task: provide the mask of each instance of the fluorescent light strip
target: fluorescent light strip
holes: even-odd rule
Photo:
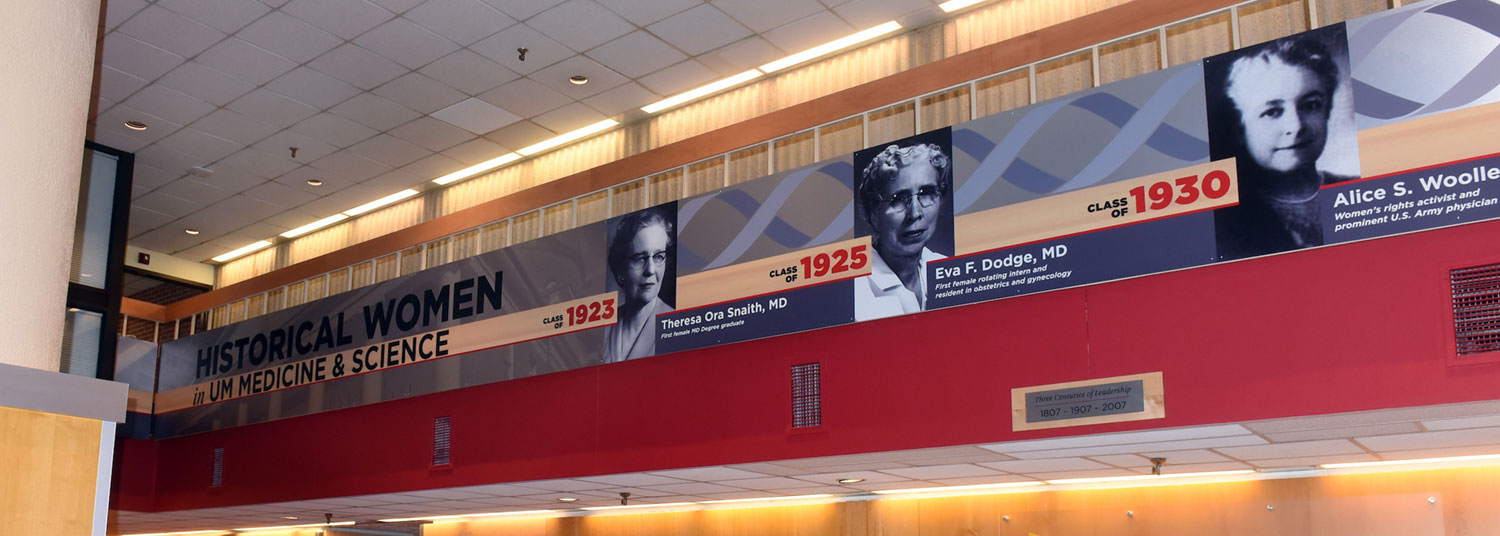
[[[1156,481],[1167,479],[1173,479],[1197,477],[1225,476],[1255,473],[1255,470],[1244,470],[1171,474],[1155,475],[1139,475],[1066,479],[1049,480],[1045,483],[1056,485],[1071,484],[1141,481],[1147,480]]]
[[[648,105],[640,109],[647,113],[655,113],[737,85],[763,75],[760,70],[752,69],[733,76],[690,90]]]
[[[441,515],[439,516],[413,517],[407,518],[402,518],[380,519],[376,521],[383,523],[394,523],[420,521],[430,521],[434,522],[446,520],[460,520],[466,517],[462,515]]]
[[[351,521],[343,522],[305,524],[295,525],[272,526],[245,528],[238,528],[233,530],[240,532],[256,532],[291,529],[305,528],[332,527],[353,525],[357,522]]]
[[[482,518],[508,516],[539,515],[556,513],[556,510],[528,510],[526,511],[492,512],[488,513],[460,514],[420,517],[385,519],[378,520],[378,522],[387,523],[407,522],[414,521],[453,522],[467,520],[475,518]]]
[[[262,240],[216,256],[210,259],[215,262],[225,262],[272,245],[272,241]]]
[[[407,189],[396,193],[351,209],[344,211],[343,214],[350,216],[356,216],[391,204],[416,195],[420,192],[414,189]]]
[[[937,6],[945,12],[952,12],[958,10],[987,1],[988,0],[950,0]]]
[[[829,498],[835,496],[831,494],[815,494],[811,495],[787,496],[735,499],[701,501],[696,504],[719,504],[742,503],[781,501],[791,501]]]
[[[484,172],[489,171],[514,161],[521,159],[521,155],[514,153],[507,153],[500,156],[481,163],[454,172],[432,180],[435,184],[444,185],[462,180]]]
[[[781,59],[760,66],[761,71],[769,73],[806,62],[811,60],[879,37],[901,29],[901,25],[895,21],[889,21],[882,24],[833,41],[793,54]]]
[[[521,149],[516,152],[524,156],[529,156],[610,128],[619,124],[617,120],[607,119]]]
[[[1024,487],[1043,485],[1042,481],[1024,481],[1015,482],[988,484],[918,488],[881,490],[874,491],[871,493],[883,495],[917,493],[932,493],[953,492]]]
[[[630,505],[610,506],[586,507],[581,510],[592,511],[603,511],[629,509],[654,508],[689,506],[697,503],[689,502],[681,502],[677,503],[643,504]]]
[[[349,218],[344,213],[339,213],[328,217],[285,232],[279,235],[286,238],[293,238],[333,224]]]
[[[227,534],[231,531],[225,530],[198,530],[196,531],[170,532],[156,533],[144,533],[121,535],[122,536],[184,536],[210,534]]]
[[[1380,461],[1320,464],[1319,467],[1327,469],[1405,465],[1433,463],[1460,462],[1490,460],[1500,460],[1500,454],[1492,454],[1490,455],[1482,455],[1447,457]]]

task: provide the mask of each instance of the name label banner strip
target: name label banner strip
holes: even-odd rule
[[[786,291],[846,278],[863,276],[870,274],[870,237],[860,237],[818,247],[747,262],[678,278],[680,293],[678,309],[690,309]]]

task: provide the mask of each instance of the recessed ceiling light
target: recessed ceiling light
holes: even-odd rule
[[[315,187],[321,186],[325,183],[319,179],[307,179],[305,182],[307,185]]]
[[[283,516],[280,518],[284,519],[289,520],[297,520],[301,519],[297,516]]]
[[[861,483],[867,480],[863,478],[843,478],[836,481],[841,484],[850,484]]]
[[[196,235],[200,234],[200,231],[196,229],[190,228],[186,228],[188,229],[184,229],[184,232],[189,235]]]
[[[569,503],[578,501],[580,499],[573,497],[559,497],[556,501],[562,502]]]
[[[583,85],[589,82],[589,77],[582,75],[574,75],[569,78],[570,82],[575,85]]]
[[[134,120],[124,121],[124,125],[129,129],[139,131],[143,131],[148,129],[148,125],[143,122]]]

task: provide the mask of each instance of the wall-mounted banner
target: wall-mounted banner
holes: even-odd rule
[[[481,384],[1228,261],[1500,217],[1500,49],[1500,5],[1486,0],[1417,3],[860,150],[825,161],[598,222],[164,344],[154,432],[162,437],[336,409]]]

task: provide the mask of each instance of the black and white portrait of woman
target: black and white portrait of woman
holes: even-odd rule
[[[605,329],[604,363],[610,363],[654,355],[657,336],[656,316],[674,310],[675,286],[676,204],[671,203],[637,211],[617,218],[609,226],[607,257],[611,287],[617,288],[617,322]]]
[[[927,302],[927,263],[953,255],[953,242],[951,131],[944,129],[896,141],[888,145],[855,152],[856,188],[856,234],[871,236],[871,274],[854,280],[854,319],[861,321],[923,311]]]
[[[1210,153],[1213,160],[1236,157],[1240,204],[1214,212],[1218,254],[1221,259],[1235,259],[1321,245],[1323,241],[1318,195],[1321,186],[1358,178],[1358,160],[1345,26],[1340,24],[1207,58],[1204,62],[1209,111]]]

